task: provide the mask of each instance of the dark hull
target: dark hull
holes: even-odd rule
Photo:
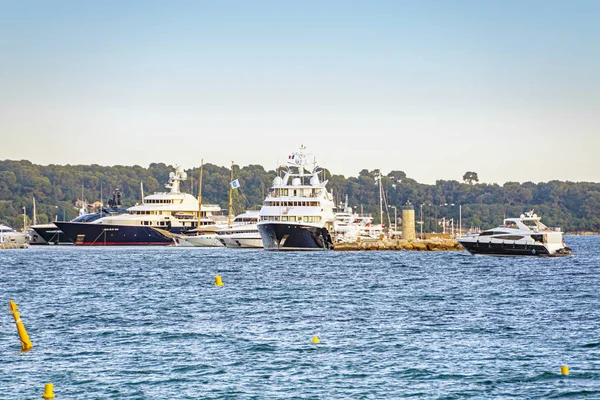
[[[546,247],[540,244],[531,245],[531,244],[523,245],[525,244],[501,243],[490,243],[464,242],[459,240],[459,243],[469,252],[474,255],[485,255],[508,256],[548,256],[550,255]]]
[[[88,223],[63,222],[57,222],[55,223],[75,245],[90,246],[141,245],[168,245],[173,244],[173,240],[150,227],[144,226],[111,225]]]
[[[327,229],[307,225],[295,224],[289,224],[267,223],[258,225],[258,229],[262,239],[265,250],[328,250],[333,248],[331,237]]]
[[[32,226],[31,229],[35,232],[32,237],[31,245],[72,245],[73,243],[58,227],[54,226]],[[40,240],[34,236],[38,235],[41,240]]]

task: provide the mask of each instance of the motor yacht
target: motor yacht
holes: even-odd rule
[[[8,226],[4,225],[0,225],[0,248],[6,249],[17,248],[27,248],[29,243],[30,238],[27,234],[15,231],[14,229]]]
[[[333,247],[331,235],[335,221],[333,196],[326,188],[328,181],[321,182],[319,178],[320,170],[314,161],[309,168],[309,155],[302,145],[299,150],[289,155],[287,163],[287,169],[283,178],[279,176],[275,177],[269,194],[266,198],[260,212],[260,220],[257,225],[265,250],[327,250]]]
[[[246,211],[246,212],[235,217],[230,227],[225,227],[216,231],[217,239],[225,246],[229,248],[263,248],[263,243],[257,227],[260,218],[259,211]]]
[[[164,185],[171,190],[167,192],[158,192],[143,198],[142,204],[127,208],[128,214],[106,216],[91,222],[54,222],[76,245],[170,245],[174,243],[173,236],[164,233],[180,234],[198,227],[198,216],[199,204],[194,196],[180,191],[180,183],[188,178],[182,167],[177,167],[174,172],[170,172],[168,184]],[[210,216],[214,212],[220,212],[219,205],[201,204],[201,216]]]
[[[555,256],[571,254],[571,249],[565,245],[562,232],[557,228],[551,229],[541,223],[540,219],[532,210],[515,218],[508,218],[504,220],[502,225],[476,234],[470,234],[457,240],[466,250],[475,255],[520,256]]]

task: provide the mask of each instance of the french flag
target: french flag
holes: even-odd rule
[[[289,158],[287,159],[294,159],[295,155],[291,155],[287,157]]]

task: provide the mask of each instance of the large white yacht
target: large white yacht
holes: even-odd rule
[[[165,186],[171,190],[167,192],[160,192],[144,197],[142,204],[127,208],[128,214],[110,215],[91,222],[84,223],[74,222],[54,222],[76,245],[166,245],[173,244],[173,236],[165,233],[181,233],[198,227],[198,201],[193,195],[180,192],[180,183],[188,178],[182,167],[177,167],[175,171],[170,173],[168,182]],[[214,213],[220,212],[220,205],[201,204],[201,226]]]
[[[299,150],[288,157],[287,170],[283,178],[278,176],[274,179],[272,187],[260,211],[260,221],[257,225],[265,250],[323,250],[332,248],[332,241],[330,232],[332,232],[335,218],[333,197],[326,187],[327,181],[320,182],[319,175],[320,171],[313,161],[311,169],[308,169],[309,157],[305,147],[301,146]],[[305,173],[306,169],[312,172]]]
[[[457,240],[467,251],[474,255],[523,256],[549,256],[568,255],[572,250],[565,245],[561,231],[557,228],[551,229],[540,222],[540,218],[532,211],[523,214],[518,218],[510,218],[504,219],[503,225],[496,228],[487,230],[478,234],[470,234]]]
[[[257,224],[259,221],[259,211],[250,211],[250,210],[235,217],[230,227],[225,227],[216,231],[217,239],[225,246],[229,248],[263,248],[263,244],[261,236],[258,231]]]

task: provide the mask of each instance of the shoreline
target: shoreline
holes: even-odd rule
[[[346,242],[334,243],[334,251],[372,251],[376,250],[389,251],[463,251],[464,249],[455,239],[441,238],[432,238],[430,239],[416,239],[412,240],[400,239],[387,239],[368,241]]]

